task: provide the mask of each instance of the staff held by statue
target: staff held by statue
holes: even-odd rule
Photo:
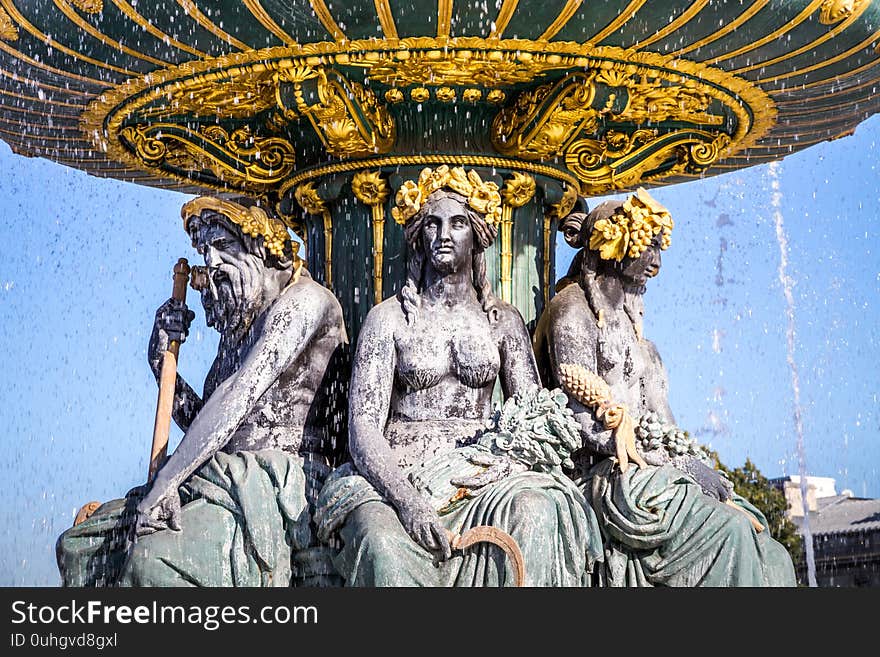
[[[148,475],[148,482],[152,481],[166,459],[175,390],[180,341],[171,339],[163,355],[159,380],[159,387]],[[186,296],[186,289],[190,274],[190,268],[188,262],[185,258],[180,258],[173,269],[173,284],[172,299],[185,304]]]

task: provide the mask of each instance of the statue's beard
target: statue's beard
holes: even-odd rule
[[[248,330],[256,317],[262,302],[262,279],[252,267],[240,267],[229,264],[223,264],[208,269],[208,284],[201,292],[203,305],[206,313],[206,323],[214,328],[226,338],[240,339]]]

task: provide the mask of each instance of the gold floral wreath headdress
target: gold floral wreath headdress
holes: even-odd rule
[[[406,180],[396,193],[395,200],[396,207],[392,208],[392,216],[397,223],[402,225],[417,214],[431,193],[445,187],[466,197],[468,206],[485,217],[488,224],[500,223],[502,211],[502,201],[498,185],[490,181],[483,181],[474,169],[467,172],[461,167],[451,168],[445,164],[434,169],[424,168],[417,181]]]
[[[299,243],[292,241],[284,224],[277,219],[271,217],[261,208],[255,206],[245,207],[237,203],[216,198],[203,196],[190,201],[183,206],[181,213],[184,224],[184,228],[187,232],[190,218],[200,215],[203,210],[211,210],[224,216],[241,228],[242,232],[254,238],[263,237],[265,246],[269,252],[279,258],[283,257],[286,244],[291,243],[295,261],[298,261]]]
[[[612,216],[597,220],[591,232],[589,243],[589,249],[599,251],[600,259],[622,261],[624,257],[637,258],[648,248],[656,235],[661,234],[661,249],[667,250],[671,243],[671,234],[674,223],[668,210],[649,195],[643,188],[639,188],[635,195],[630,196]]]

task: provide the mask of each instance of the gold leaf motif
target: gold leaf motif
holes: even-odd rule
[[[695,83],[679,84],[664,84],[663,78],[659,76],[654,78],[643,77],[639,80],[629,79],[620,84],[628,91],[629,101],[625,110],[617,114],[612,114],[611,118],[616,121],[640,123],[651,122],[656,123],[669,120],[680,121],[706,125],[720,125],[724,123],[724,116],[708,112],[712,99],[705,90],[697,89]]]
[[[637,258],[648,248],[657,235],[661,236],[661,249],[668,249],[671,243],[671,235],[674,223],[668,210],[660,204],[643,188],[639,188],[635,195],[630,196],[611,217],[598,220],[594,225],[590,236],[589,249],[599,251],[600,259],[622,261],[624,257]]]
[[[475,170],[466,171],[461,167],[451,168],[447,165],[442,165],[434,169],[425,167],[419,177],[418,182],[410,180],[405,181],[398,190],[395,196],[396,207],[392,208],[392,216],[397,223],[401,225],[417,214],[431,193],[445,187],[465,196],[470,207],[477,212],[484,215],[487,223],[496,224],[502,220],[502,200],[497,183],[482,180]]]
[[[354,175],[351,185],[355,197],[363,203],[370,206],[383,204],[390,194],[390,189],[386,180],[381,176],[381,172],[372,172],[364,171]]]
[[[449,87],[442,87],[437,89],[435,93],[436,98],[441,102],[451,102],[455,100],[456,94],[455,90]]]
[[[103,11],[103,0],[71,0],[71,3],[81,11],[90,14],[97,14]]]
[[[307,214],[320,215],[327,210],[326,202],[318,195],[314,182],[309,182],[303,184],[296,188],[294,195],[296,200]]]
[[[819,8],[819,19],[820,23],[827,25],[835,24],[853,15],[871,0],[825,0]]]
[[[199,216],[203,210],[210,210],[221,214],[240,227],[243,233],[255,238],[262,237],[266,248],[279,259],[284,256],[285,248],[291,241],[290,235],[282,222],[269,216],[263,209],[255,206],[245,207],[237,203],[213,197],[202,196],[186,203],[181,210],[181,214],[184,224],[184,229],[188,231],[189,220],[193,217]]]
[[[515,208],[523,206],[531,200],[534,195],[536,188],[536,183],[532,176],[518,172],[514,172],[510,178],[505,183],[502,194],[505,203],[510,206]]]
[[[430,94],[427,88],[422,87],[418,87],[411,90],[410,95],[411,99],[415,102],[419,103],[427,101],[430,97]]]
[[[0,39],[7,41],[17,41],[19,37],[18,29],[17,28],[7,13],[0,7]]]
[[[540,55],[536,56],[523,52],[508,52],[500,50],[442,50],[434,49],[424,50],[408,49],[396,53],[394,57],[383,57],[372,63],[368,71],[369,79],[385,84],[397,86],[423,85],[450,86],[479,85],[483,87],[495,87],[530,82],[540,75],[550,71],[570,68],[573,64],[572,58],[566,58]]]
[[[199,117],[222,119],[242,119],[254,116],[268,109],[276,107],[276,96],[277,82],[272,71],[265,71],[249,76],[244,76],[225,82],[203,79],[167,95],[161,104],[147,107],[138,114],[140,119],[150,119],[154,121],[166,120],[173,116],[184,115]]]

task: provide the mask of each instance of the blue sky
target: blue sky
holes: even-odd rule
[[[806,462],[810,474],[836,477],[838,491],[849,487],[857,496],[880,497],[880,415],[878,411],[880,348],[880,252],[878,248],[880,116],[861,124],[855,136],[817,145],[783,160],[772,173],[765,165],[651,192],[671,210],[677,225],[659,277],[651,281],[646,298],[646,335],[657,344],[669,372],[671,405],[679,424],[713,447],[729,466],[740,465],[749,456],[768,477],[798,472],[791,374],[787,362],[785,301],[778,273],[780,253],[775,231],[772,183],[778,180],[778,205],[789,241],[796,331],[795,360],[800,376]],[[92,177],[47,161],[16,156],[0,141],[0,352],[4,355],[0,395],[3,422],[0,521],[0,585],[57,585],[53,544],[83,502],[116,498],[145,478],[157,386],[146,364],[146,347],[155,310],[171,293],[171,268],[179,256],[199,261],[181,228],[178,209],[190,197]],[[181,373],[199,389],[217,344],[199,311],[190,338],[181,352]],[[565,272],[573,252],[559,243],[560,271]]]

